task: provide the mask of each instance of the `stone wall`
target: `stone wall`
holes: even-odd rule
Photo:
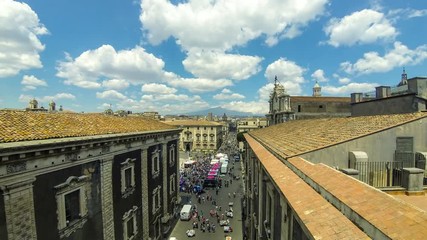
[[[105,158],[101,161],[101,196],[102,212],[103,230],[103,234],[104,240],[115,240],[114,223],[113,203],[112,182],[112,168],[113,158],[109,157]]]
[[[7,229],[7,234],[8,240],[37,239],[35,224],[33,193],[32,183],[35,181],[35,178],[29,178],[27,179],[22,179],[16,182],[9,184],[0,186],[3,192],[3,197],[5,209],[5,217]]]

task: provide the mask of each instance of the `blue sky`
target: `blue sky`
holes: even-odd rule
[[[163,114],[183,113],[219,106],[233,110],[264,114],[268,112],[268,100],[275,74],[291,95],[311,95],[315,80],[322,86],[322,96],[348,96],[352,92],[368,92],[380,85],[397,85],[404,66],[409,77],[427,76],[427,1],[423,0],[361,0],[357,1],[327,0],[172,0],[108,0],[98,1],[30,0],[22,1],[0,0],[0,108],[25,108],[31,98],[36,98],[45,108],[52,99],[66,110],[81,112],[102,112],[111,105],[114,110],[129,110],[134,112],[157,111]]]

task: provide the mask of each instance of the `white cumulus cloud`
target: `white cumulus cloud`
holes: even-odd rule
[[[350,74],[367,74],[377,72],[386,72],[396,67],[399,67],[418,64],[427,59],[427,44],[420,46],[413,50],[410,49],[406,46],[399,42],[394,42],[394,48],[387,52],[384,56],[380,56],[378,52],[369,52],[364,54],[364,57],[358,60],[354,64],[347,61],[340,64],[341,65],[341,69]]]
[[[76,98],[73,94],[69,93],[59,93],[52,96],[45,96],[41,98],[41,101],[44,102],[49,102],[53,100],[54,101],[62,99],[67,99],[74,100]]]
[[[96,97],[100,99],[118,100],[123,100],[127,99],[127,97],[121,93],[115,90],[109,90],[102,92],[98,92],[96,93]]]
[[[347,84],[351,82],[351,79],[350,79],[346,77],[342,77],[344,78],[339,78],[338,81],[340,84]]]
[[[258,90],[259,100],[261,102],[268,102],[270,98],[270,94],[271,94],[274,88],[274,84],[273,83],[269,83],[263,86]]]
[[[153,93],[164,94],[173,94],[177,92],[178,91],[174,88],[169,87],[163,84],[151,83],[147,84],[142,85],[141,90],[143,92]]]
[[[47,104],[45,105],[47,106],[50,101],[55,101],[63,99],[73,100],[76,98],[73,94],[69,93],[58,93],[52,96],[34,97],[35,96],[22,94],[19,97],[19,101],[22,102],[28,103],[30,100],[35,99],[39,102],[39,107],[43,106],[43,103]]]
[[[350,83],[347,85],[341,86],[335,87],[337,86],[326,86],[322,87],[322,92],[332,95],[338,96],[348,96],[352,93],[357,92],[367,92],[374,91],[376,86],[379,84],[375,83]]]
[[[266,70],[264,76],[272,83],[277,75],[278,80],[285,88],[288,93],[292,95],[296,95],[302,93],[301,84],[305,82],[303,75],[306,70],[305,68],[301,67],[294,62],[284,58],[280,58],[274,62],[269,65]]]
[[[389,20],[385,17],[383,13],[369,9],[365,9],[360,11],[352,13],[351,15],[346,16],[341,19],[333,18],[330,21],[324,29],[325,33],[330,37],[327,43],[335,47],[338,47],[344,45],[350,46],[357,44],[373,43],[379,40],[385,40],[394,39],[398,32],[391,24]]]
[[[200,78],[183,78],[177,77],[168,81],[169,84],[175,87],[179,87],[187,89],[191,92],[205,92],[214,91],[228,86],[232,86],[233,84],[231,80],[225,79],[220,79],[216,80]]]
[[[400,8],[398,9],[394,9],[390,11],[389,11],[387,15],[394,21],[398,21],[400,19],[414,18],[427,16],[427,9],[420,9],[404,8]]]
[[[24,87],[23,90],[33,90],[40,86],[47,86],[47,84],[45,80],[43,80],[39,79],[32,75],[24,75],[22,80],[21,83]]]
[[[104,80],[102,83],[102,87],[106,88],[107,89],[117,90],[121,90],[125,89],[129,87],[129,82],[123,79],[112,79],[108,80]]]
[[[65,61],[60,62],[57,68],[57,76],[65,79],[64,84],[73,85],[84,88],[97,88],[101,87],[100,80],[104,78],[111,79],[122,79],[134,84],[138,84],[143,83],[163,80],[164,74],[164,61],[147,52],[143,48],[138,46],[132,49],[117,51],[110,45],[103,45],[97,49],[85,51],[81,55],[74,59],[68,56]]]
[[[232,101],[232,102],[222,105],[222,107],[228,109],[236,111],[245,112],[249,112],[255,114],[261,114],[263,115],[268,113],[269,109],[269,107],[268,102],[254,101],[245,102],[243,101]]]
[[[235,80],[241,80],[246,79],[257,73],[262,69],[258,64],[262,61],[262,57],[241,55],[235,54],[228,54],[215,51],[189,51],[187,58],[183,62],[184,68],[195,76],[202,78],[217,79],[221,79],[223,78]]]
[[[246,97],[242,95],[237,93],[233,93],[231,90],[227,89],[223,89],[221,92],[213,96],[213,99],[220,100],[224,100],[239,99],[243,99]]]
[[[44,50],[45,46],[40,41],[39,36],[48,34],[48,30],[40,21],[37,14],[25,3],[9,0],[0,0],[0,78],[16,75],[22,70],[42,67],[39,53]]]
[[[329,80],[323,75],[325,74],[323,70],[321,69],[317,69],[311,76],[313,79],[319,82],[326,82]]]
[[[167,0],[142,0],[140,20],[149,43],[158,44],[170,37],[174,37],[177,43],[187,50],[195,48],[202,49],[230,50],[235,46],[241,46],[252,40],[265,35],[267,45],[274,45],[281,38],[288,38],[297,36],[303,27],[323,14],[328,0],[286,0],[276,1],[254,0],[250,1],[242,0],[189,0],[175,5]]]
[[[169,114],[186,113],[195,111],[209,107],[209,104],[205,101],[198,95],[191,96],[184,94],[174,94],[159,94],[153,95],[147,94],[142,96],[139,105],[142,106],[144,111],[158,111],[161,109],[162,114]]]

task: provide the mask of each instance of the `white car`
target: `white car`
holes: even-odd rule
[[[224,233],[229,233],[233,231],[231,227],[232,226],[224,226]]]
[[[226,220],[221,220],[219,224],[221,225],[219,226],[225,226],[229,225],[229,220],[228,219]]]
[[[186,235],[189,237],[194,237],[196,234],[195,230],[191,229],[186,231]]]
[[[231,211],[227,211],[226,214],[227,217],[233,218],[233,212]]]

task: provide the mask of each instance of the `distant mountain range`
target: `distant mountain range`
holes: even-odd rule
[[[213,116],[217,116],[222,117],[224,113],[228,116],[226,117],[231,117],[236,116],[236,117],[255,116],[251,113],[247,112],[242,112],[225,109],[221,107],[217,107],[213,108],[197,111],[183,114],[185,115],[196,116],[194,115],[201,116],[206,116],[209,114],[207,113],[212,113]]]

